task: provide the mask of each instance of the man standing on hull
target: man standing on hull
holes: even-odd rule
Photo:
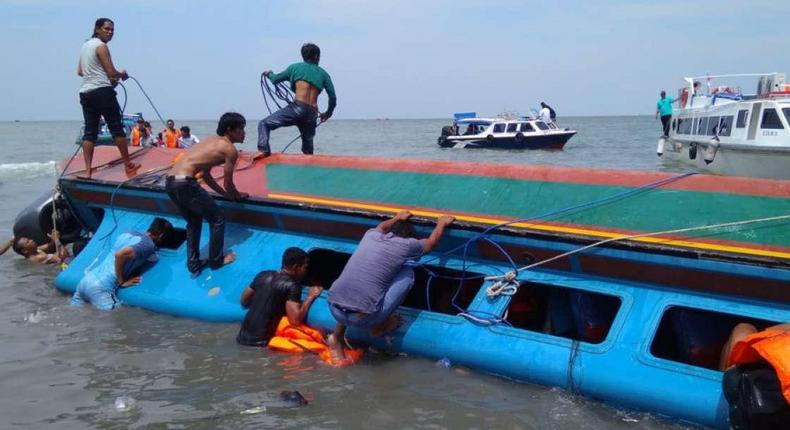
[[[263,73],[275,84],[288,80],[291,84],[291,89],[294,93],[294,101],[288,105],[260,121],[258,125],[258,148],[266,157],[271,154],[269,142],[270,132],[280,127],[296,125],[301,133],[302,149],[303,154],[313,154],[313,140],[316,128],[316,118],[320,117],[321,122],[327,121],[332,115],[336,105],[336,97],[332,81],[328,73],[318,65],[320,60],[320,50],[318,46],[310,42],[302,46],[301,51],[304,62],[291,64],[285,71],[274,74],[270,69]],[[317,99],[323,88],[327,91],[329,102],[326,112],[319,114]]]
[[[229,112],[222,115],[217,128],[217,136],[210,136],[187,150],[184,154],[172,167],[166,178],[166,190],[169,196],[187,222],[186,236],[187,246],[187,268],[194,275],[198,275],[206,264],[212,269],[217,269],[236,260],[233,252],[223,255],[224,241],[224,217],[221,210],[210,195],[201,187],[196,178],[197,172],[202,172],[202,179],[211,189],[230,200],[244,200],[250,195],[237,191],[233,181],[233,174],[239,153],[233,144],[244,142],[246,120],[242,115],[234,112]],[[207,263],[200,260],[199,249],[202,219],[206,219],[210,227],[209,259]],[[219,165],[224,165],[224,189],[215,181],[210,172],[211,168]]]

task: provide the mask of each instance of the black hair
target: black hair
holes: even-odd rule
[[[187,126],[182,126],[180,129],[180,131],[186,133],[190,133],[190,128]]]
[[[174,229],[171,223],[165,219],[160,217],[156,217],[149,226],[147,231],[152,235],[157,236],[161,235],[165,236],[170,233]]]
[[[282,261],[282,268],[289,268],[298,265],[302,265],[308,259],[308,255],[305,251],[300,248],[296,247],[290,247],[283,252]]]
[[[546,102],[540,102],[541,107],[545,107],[548,106],[544,103]]]
[[[414,226],[409,221],[403,220],[398,220],[391,226],[390,231],[396,236],[404,238],[412,238],[416,237],[416,232]]]
[[[666,92],[662,90],[660,93],[663,98],[666,94]]]
[[[312,43],[305,43],[301,48],[301,54],[304,61],[310,63],[317,64],[320,56],[320,48],[316,45]]]
[[[173,122],[174,124],[174,120],[172,119],[168,119],[166,122],[166,123]]]
[[[113,24],[114,26],[114,22],[111,19],[107,18],[98,18],[95,22],[93,31],[92,38],[98,36],[98,29],[100,29],[105,23],[109,22]]]
[[[19,255],[26,257],[20,243],[22,238],[24,237],[15,237],[11,248]]]
[[[246,119],[241,114],[234,112],[227,112],[222,115],[219,121],[216,132],[220,136],[225,136],[229,130],[237,129],[241,128],[242,130],[246,125]]]
[[[151,123],[147,121],[144,122],[145,127],[149,127],[149,128],[151,127]]]

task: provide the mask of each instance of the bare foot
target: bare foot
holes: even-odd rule
[[[84,173],[77,175],[77,178],[80,179],[91,179],[92,174],[92,170],[91,168],[87,168]]]
[[[331,333],[327,339],[327,343],[333,363],[338,364],[344,363],[346,359],[344,351],[342,342],[338,339],[334,333]]]
[[[389,317],[382,323],[372,328],[369,332],[371,337],[379,337],[398,328],[403,322],[403,318],[399,314],[395,313]]]
[[[236,256],[235,252],[230,252],[224,255],[223,266],[230,264],[236,260]]]

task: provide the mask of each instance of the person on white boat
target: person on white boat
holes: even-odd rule
[[[538,116],[540,120],[541,120],[548,124],[555,122],[556,116],[556,112],[548,105],[544,102],[540,102],[541,108]]]
[[[655,113],[656,120],[660,116],[662,124],[663,136],[668,136],[669,134],[670,124],[673,111],[672,106],[677,100],[666,96],[666,92],[662,90],[660,94],[660,98],[657,104],[656,115]]]

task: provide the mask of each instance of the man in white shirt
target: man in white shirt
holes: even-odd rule
[[[538,118],[548,124],[553,123],[556,116],[556,114],[553,114],[553,109],[544,102],[540,102],[541,108],[539,112]]]
[[[201,141],[195,136],[190,134],[190,128],[187,126],[180,127],[181,135],[177,140],[178,146],[180,148],[189,148],[195,144],[199,143]]]

